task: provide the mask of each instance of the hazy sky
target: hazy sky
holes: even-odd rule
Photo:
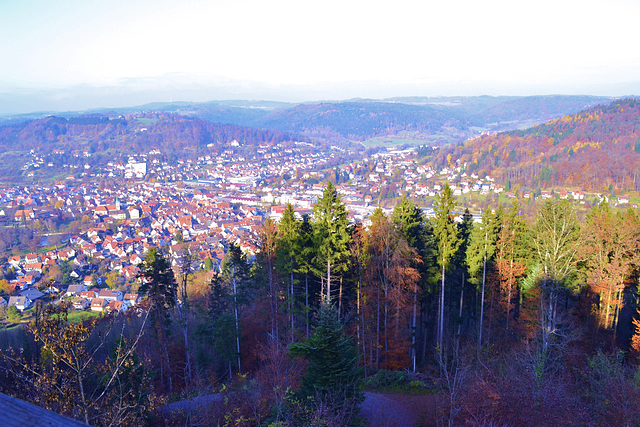
[[[1,0],[0,5],[0,94],[27,93],[60,100],[95,93],[104,102],[133,92],[156,93],[176,99],[193,100],[198,97],[300,100],[407,95],[446,95],[575,93],[619,96],[640,92],[640,54],[637,21],[640,16],[639,0],[545,0],[529,1],[505,0],[396,1],[325,0],[321,1],[255,0]]]

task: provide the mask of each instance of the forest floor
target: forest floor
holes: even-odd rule
[[[396,427],[429,426],[436,425],[437,404],[436,400],[437,396],[433,394],[423,395],[412,395],[397,393],[365,392],[365,399],[361,406],[361,415],[368,422],[371,427]]]
[[[422,395],[414,395],[399,393],[371,392],[364,392],[366,398],[361,405],[361,410],[360,414],[369,427],[400,427],[433,426],[437,425],[437,395],[432,394]],[[221,404],[224,397],[220,394],[212,394],[171,403],[164,406],[161,410],[161,418],[168,420],[174,417],[186,417],[193,422],[197,417],[198,409],[211,405]]]

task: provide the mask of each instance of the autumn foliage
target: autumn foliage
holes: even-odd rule
[[[577,114],[570,115],[524,130],[505,132],[474,139],[451,149],[452,158],[468,164],[474,164],[482,171],[512,185],[517,184],[528,189],[561,187],[600,192],[609,188],[637,191],[640,186],[640,103],[633,98],[614,102],[608,105],[595,107]]]

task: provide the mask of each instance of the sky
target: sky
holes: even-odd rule
[[[301,0],[1,0],[0,11],[0,114],[40,110],[122,106],[154,101],[202,101],[218,99],[266,99],[298,102],[324,99],[373,98],[413,96],[576,94],[619,96],[640,94],[640,55],[637,19],[640,15],[640,2],[633,0],[453,0],[447,1]]]

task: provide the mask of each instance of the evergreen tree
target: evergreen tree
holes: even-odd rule
[[[296,255],[296,264],[297,266],[296,273],[304,275],[304,295],[305,303],[304,307],[305,323],[305,329],[306,337],[310,336],[310,324],[309,317],[311,309],[310,302],[311,291],[309,285],[309,275],[312,271],[312,260],[314,251],[313,244],[313,228],[309,216],[305,214],[302,218],[299,228],[298,241],[299,249]]]
[[[141,295],[148,295],[151,301],[151,313],[152,321],[164,322],[168,322],[168,311],[175,306],[177,297],[177,285],[174,274],[170,264],[160,251],[156,248],[151,247],[147,254],[141,268],[142,272],[143,282],[138,290]]]
[[[302,380],[299,392],[302,396],[323,400],[326,404],[340,406],[360,402],[364,399],[360,388],[362,375],[361,370],[358,366],[359,356],[356,345],[351,338],[344,333],[343,325],[338,318],[338,311],[333,305],[323,304],[318,312],[317,321],[312,335],[304,342],[291,344],[289,348],[291,353],[308,361],[307,368]]]
[[[283,216],[278,224],[277,255],[276,267],[279,273],[287,278],[288,283],[287,290],[288,295],[287,302],[287,308],[290,318],[290,327],[291,343],[294,339],[294,320],[295,298],[294,285],[296,281],[294,277],[294,273],[298,267],[296,254],[300,253],[300,237],[299,232],[300,222],[296,219],[294,209],[291,204],[287,204]]]
[[[209,316],[211,320],[207,323],[204,331],[208,339],[213,346],[216,356],[213,360],[218,362],[216,369],[218,375],[223,376],[226,372],[231,378],[233,371],[233,367],[236,366],[238,358],[236,343],[236,338],[237,332],[235,324],[233,297],[229,284],[225,282],[222,274],[214,273],[213,277],[210,283],[210,289],[208,305]]]
[[[460,295],[458,307],[456,339],[456,348],[459,348],[460,337],[462,328],[463,313],[466,284],[468,280],[468,267],[466,261],[466,254],[470,241],[470,237],[473,226],[473,217],[467,208],[462,216],[462,220],[458,225],[458,234],[460,243],[456,252],[453,263],[455,267],[455,276],[459,277],[459,295]]]
[[[445,279],[446,271],[458,249],[460,242],[456,226],[454,220],[454,211],[456,202],[448,182],[436,198],[434,209],[435,213],[435,234],[438,246],[438,263],[441,268],[441,288],[439,308],[438,337],[438,350],[442,352],[444,335],[445,285]]]
[[[173,381],[172,364],[170,360],[168,347],[170,339],[170,310],[174,308],[177,301],[177,285],[173,271],[169,262],[156,248],[150,248],[142,265],[141,272],[143,282],[139,289],[140,295],[148,295],[150,302],[150,311],[149,315],[152,334],[160,348],[161,380],[164,384],[166,378],[170,392],[173,388]]]
[[[313,227],[313,239],[316,250],[315,262],[318,275],[323,277],[326,291],[320,292],[323,299],[328,302],[332,302],[332,282],[334,274],[344,272],[349,255],[348,246],[350,239],[346,207],[337,193],[335,186],[330,181],[325,188],[322,196],[313,207],[314,220]]]
[[[240,333],[238,307],[241,302],[244,303],[248,299],[248,291],[247,287],[250,269],[246,256],[237,244],[231,243],[225,256],[222,263],[222,272],[223,276],[232,289],[233,301],[233,308],[235,324],[235,331],[237,362],[238,371],[241,372],[242,368],[241,364],[240,343]]]
[[[277,341],[279,334],[278,320],[279,316],[279,310],[278,303],[280,299],[280,294],[279,283],[276,271],[279,242],[278,235],[278,230],[275,222],[272,218],[268,218],[260,229],[259,234],[261,245],[260,251],[256,256],[256,262],[254,265],[258,269],[254,271],[253,278],[259,283],[266,283],[266,292],[269,301],[270,309],[271,337]]]
[[[478,348],[482,343],[486,279],[488,263],[492,261],[495,251],[500,219],[499,213],[493,213],[491,209],[486,209],[483,213],[481,223],[474,226],[470,237],[470,242],[466,252],[466,260],[469,270],[470,282],[481,285],[480,312],[479,327]],[[478,277],[481,273],[481,277]]]
[[[412,321],[413,333],[412,341],[414,354],[412,356],[415,365],[420,354],[423,358],[426,351],[427,334],[430,329],[426,320],[429,316],[429,308],[433,305],[432,301],[437,284],[437,277],[439,273],[437,245],[435,237],[433,223],[427,219],[422,210],[408,198],[404,197],[393,210],[393,222],[398,226],[407,242],[417,253],[419,257],[419,262],[414,262],[413,266],[420,275],[418,285],[419,289],[415,291],[414,312]],[[417,319],[418,311],[422,320],[418,323]],[[418,352],[417,348],[422,348],[422,352]]]

